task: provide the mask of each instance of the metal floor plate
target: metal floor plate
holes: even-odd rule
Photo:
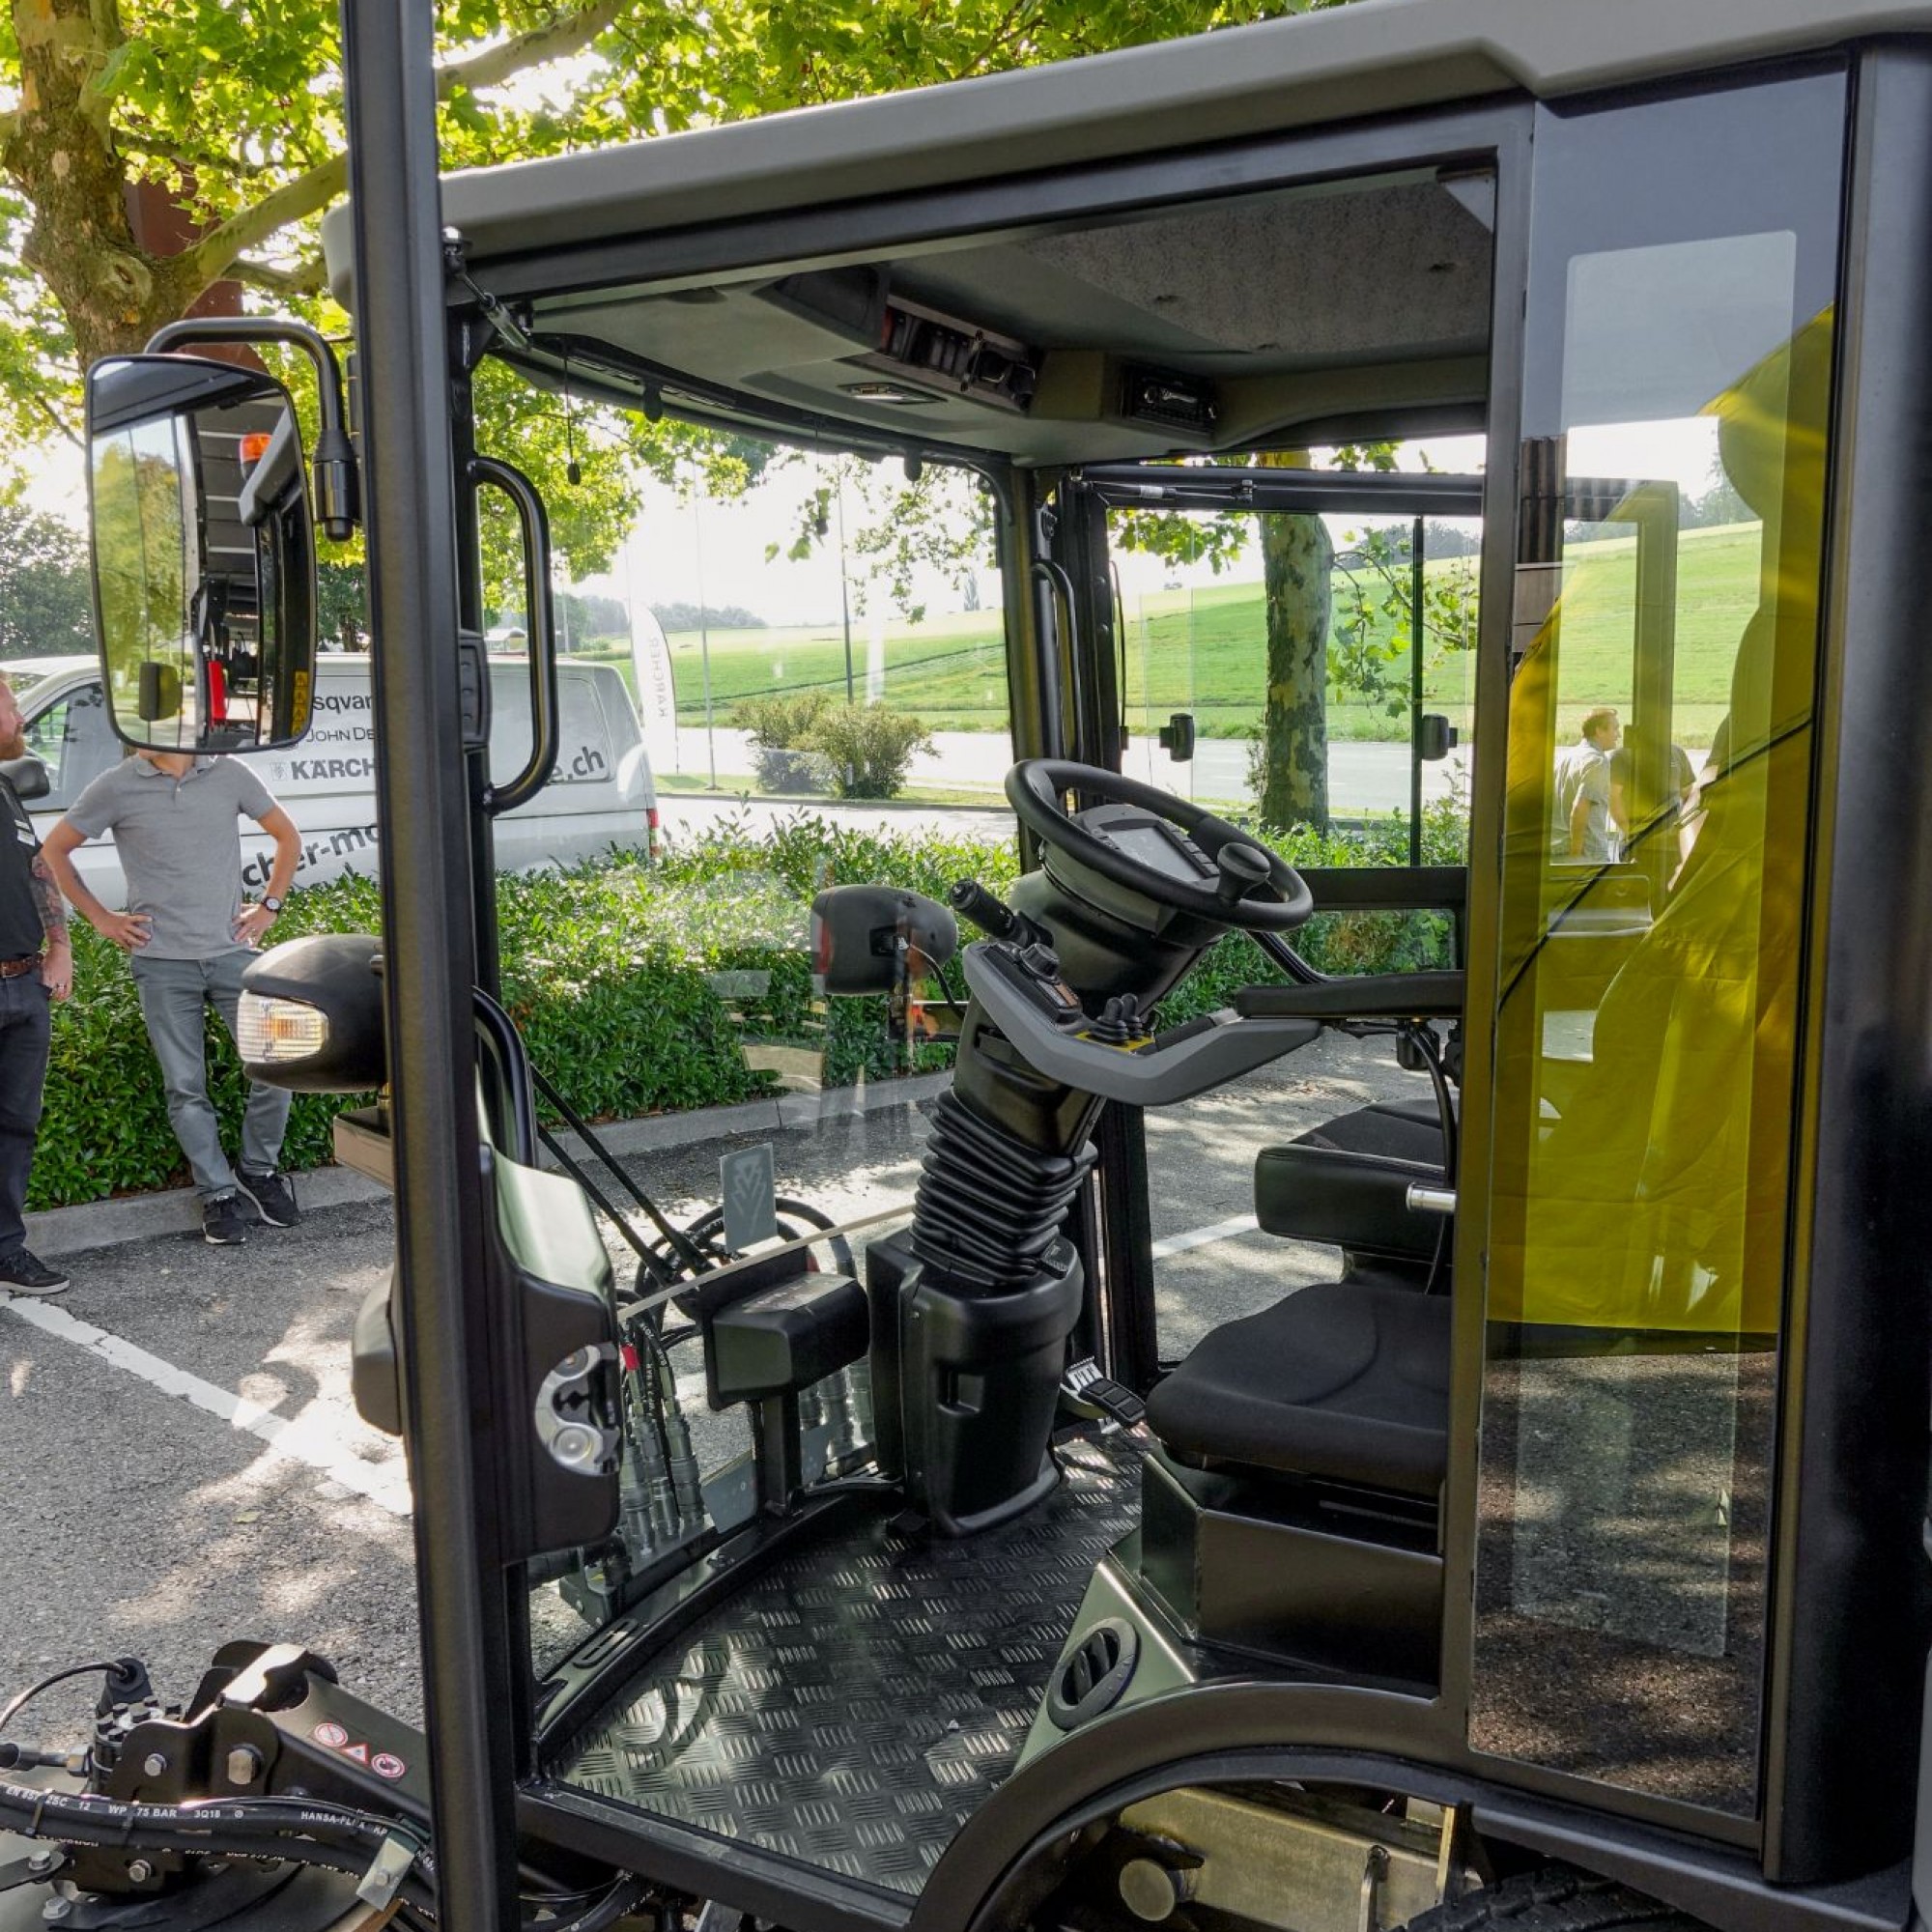
[[[1006,1528],[955,1543],[894,1535],[882,1518],[860,1522],[778,1563],[713,1617],[668,1649],[561,1768],[562,1781],[655,1814],[892,1889],[914,1894],[961,1825],[1011,1773],[1089,1578],[1102,1554],[1138,1522],[1139,1458],[1119,1441],[1063,1446],[1064,1479],[1041,1504]]]

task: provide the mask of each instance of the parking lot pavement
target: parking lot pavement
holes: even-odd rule
[[[419,1717],[412,1526],[401,1447],[356,1418],[349,1394],[349,1341],[356,1308],[390,1266],[394,1227],[386,1200],[318,1209],[294,1231],[258,1230],[242,1249],[209,1249],[195,1234],[145,1239],[68,1257],[74,1286],[56,1300],[0,1299],[0,1462],[12,1478],[1,1492],[0,1698],[66,1664],[133,1652],[148,1659],[162,1696],[185,1700],[218,1644],[237,1636],[300,1641],[332,1661],[346,1685],[413,1721]],[[1164,1353],[1179,1354],[1205,1329],[1319,1276],[1331,1255],[1252,1232],[1253,1153],[1377,1094],[1425,1091],[1378,1046],[1327,1039],[1206,1099],[1148,1117],[1157,1294]],[[812,1128],[693,1143],[638,1156],[630,1167],[666,1207],[686,1214],[717,1198],[719,1154],[771,1137],[779,1186],[845,1219],[911,1199],[925,1126],[920,1112],[896,1107],[828,1118]],[[51,1690],[11,1727],[22,1740],[52,1745],[81,1736],[97,1687],[84,1682]],[[707,1419],[700,1447],[710,1460],[735,1441],[735,1419]]]

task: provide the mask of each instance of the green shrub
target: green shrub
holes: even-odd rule
[[[579,1111],[596,1122],[753,1098],[773,1092],[772,1076],[749,1064],[747,1048],[803,1048],[815,1057],[827,1087],[906,1071],[905,1049],[887,1041],[883,998],[823,1000],[813,993],[807,948],[810,897],[828,883],[885,882],[942,898],[952,881],[970,875],[1004,897],[1018,871],[1013,845],[926,835],[879,835],[802,813],[765,831],[729,819],[647,868],[631,853],[559,873],[504,876],[497,884],[503,994],[539,1065]],[[75,998],[54,1009],[52,1058],[28,1205],[40,1208],[185,1181],[124,955],[75,922]],[[1295,943],[1323,971],[1362,972],[1448,963],[1448,921],[1435,914],[1318,915]],[[1226,1005],[1238,986],[1279,977],[1251,941],[1234,934],[1218,944],[1162,1009],[1166,1024]],[[375,882],[354,877],[296,894],[275,931],[278,941],[320,930],[381,930]],[[1406,858],[1406,823],[1398,814],[1354,833],[1262,835],[1300,865],[1396,864]],[[357,1097],[297,1095],[283,1159],[293,1171],[331,1158],[330,1120]],[[232,1147],[238,1135],[246,1083],[217,1024],[210,1088]],[[1460,864],[1467,824],[1453,806],[1435,807],[1425,819],[1424,858],[1433,864]],[[944,1067],[951,1049],[925,1043],[913,1056],[918,1068]]]
[[[807,793],[824,790],[828,775],[826,759],[812,748],[812,732],[831,702],[826,693],[809,693],[763,695],[743,699],[731,710],[730,723],[746,731],[753,749],[754,773],[762,790],[781,793]]]
[[[829,763],[833,795],[848,799],[888,799],[898,795],[914,753],[934,749],[930,733],[921,719],[876,704],[843,706],[826,712],[814,724],[810,743]]]

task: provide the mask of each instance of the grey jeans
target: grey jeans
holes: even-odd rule
[[[234,1191],[237,1178],[221,1148],[218,1118],[207,1093],[204,1008],[213,1007],[234,1037],[242,972],[257,955],[246,948],[235,948],[202,960],[156,959],[132,954],[130,965],[150,1040],[161,1068],[170,1121],[203,1201]],[[240,1164],[250,1171],[270,1171],[277,1166],[293,1096],[289,1091],[251,1082],[243,1125]]]

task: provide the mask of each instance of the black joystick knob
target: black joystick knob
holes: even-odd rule
[[[1231,839],[1220,847],[1214,856],[1220,878],[1216,890],[1216,898],[1231,905],[1240,901],[1268,881],[1272,869],[1267,855],[1256,845]]]
[[[1018,956],[1019,965],[1031,975],[1044,981],[1058,980],[1060,973],[1060,964],[1056,952],[1048,945],[1037,942],[1025,948]]]

